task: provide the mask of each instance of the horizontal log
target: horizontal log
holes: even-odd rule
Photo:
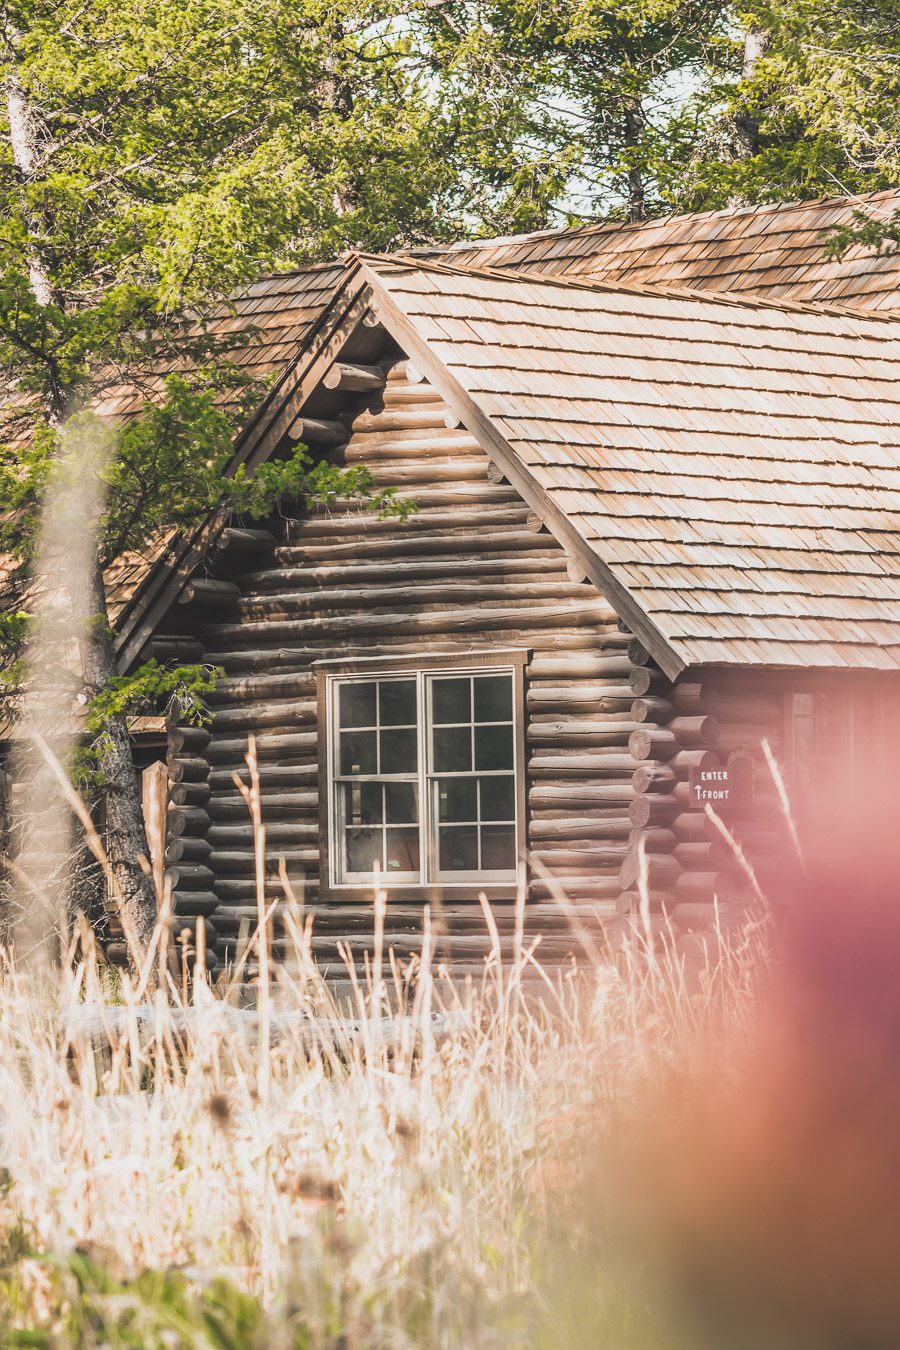
[[[300,698],[316,693],[316,678],[312,670],[300,673],[268,674],[257,676],[231,677],[219,682],[216,688],[207,698],[209,705],[214,708],[254,703],[261,699],[267,702],[273,699]]]
[[[260,777],[263,792],[279,787],[294,787],[316,782],[318,775],[318,764],[296,764],[274,765],[265,764],[260,767]],[[209,781],[212,788],[217,791],[224,789],[234,789],[233,777],[236,772],[246,784],[250,781],[246,764],[240,759],[226,767],[217,767],[210,770]]]
[[[485,463],[482,456],[460,456],[455,453],[451,456],[434,455],[428,459],[395,459],[385,465],[380,465],[369,456],[363,460],[373,486],[381,488],[394,488],[408,491],[422,489],[427,490],[436,480],[447,484],[468,485],[480,484],[485,490],[484,496],[487,503],[496,500],[490,489],[494,486],[487,477]],[[338,452],[335,457],[338,463],[352,463],[355,457]],[[359,504],[349,502],[342,505],[351,506]],[[343,504],[339,501],[335,501],[335,508]]]
[[[211,890],[216,879],[213,871],[207,866],[200,864],[191,864],[186,863],[167,868],[165,875],[166,882],[175,892],[182,889],[189,890]]]
[[[207,606],[228,606],[238,600],[241,594],[239,588],[233,582],[203,577],[197,577],[191,579],[183,589],[178,598],[180,604],[198,603]]]
[[[672,828],[679,839],[687,842],[698,841],[704,841],[719,837],[714,825],[704,810],[691,810],[679,814],[673,819]]]
[[[637,638],[633,638],[629,641],[627,649],[629,658],[635,666],[644,666],[648,665],[652,658],[646,646]]]
[[[274,548],[276,541],[275,535],[269,530],[264,528],[251,528],[228,526],[223,529],[218,538],[218,543],[221,548],[230,552],[241,553],[248,553],[259,552]]]
[[[530,786],[528,797],[530,809],[534,811],[542,808],[586,812],[607,807],[611,804],[628,805],[633,799],[633,792],[625,782],[603,784],[587,783],[583,781],[560,784],[534,784]]]
[[[674,886],[674,893],[680,901],[695,901],[712,902],[717,898],[721,901],[730,900],[735,893],[736,887],[733,877],[725,871],[711,871],[707,872],[682,872]]]
[[[675,901],[670,892],[649,890],[645,892],[636,889],[621,891],[616,903],[617,913],[624,915],[631,915],[638,919],[636,932],[642,936],[639,917],[645,905],[652,916],[666,916],[675,908]],[[658,935],[659,930],[655,930],[654,935]]]
[[[289,439],[308,445],[316,445],[335,446],[343,444],[349,439],[348,428],[340,421],[303,416],[297,419],[291,426],[288,432]]]
[[[178,916],[207,915],[214,913],[219,905],[219,898],[214,892],[194,890],[176,891],[172,897],[173,912]]]
[[[169,754],[176,757],[186,751],[187,753],[205,750],[211,738],[211,732],[207,727],[193,726],[172,726],[167,729],[167,742]]]
[[[654,794],[645,794],[633,800],[629,808],[629,819],[636,828],[661,825],[666,827],[680,811],[679,805],[674,795]]]
[[[627,782],[628,791],[631,791],[631,775],[634,766],[631,755],[610,750],[606,752],[600,751],[594,754],[584,753],[556,754],[542,751],[533,753],[528,763],[528,772],[534,777],[575,778],[579,779],[592,776],[604,778],[620,777]]]
[[[533,578],[523,581],[501,580],[496,583],[473,577],[449,578],[438,581],[417,583],[413,589],[397,583],[386,586],[331,587],[327,590],[293,587],[289,590],[270,593],[243,595],[238,606],[239,612],[248,619],[285,616],[306,612],[314,616],[348,610],[393,607],[404,604],[411,608],[421,606],[451,606],[495,602],[506,604],[525,601],[578,599],[583,593],[564,580]],[[597,609],[597,613],[609,621],[609,610]]]
[[[357,433],[335,456],[345,463],[370,463],[376,460],[384,465],[396,460],[405,461],[413,457],[425,462],[441,456],[451,455],[457,458],[476,460],[483,465],[484,451],[476,438],[462,430],[455,431],[430,428],[417,433],[409,432],[405,434],[389,431]],[[364,509],[358,499],[353,506],[358,511]],[[522,500],[515,494],[517,502]]]
[[[207,782],[180,782],[170,785],[168,797],[170,805],[178,807],[199,806],[204,805],[210,798],[210,788]]]
[[[644,858],[648,887],[652,890],[669,890],[683,871],[681,864],[669,854],[647,854]],[[628,890],[638,887],[641,874],[641,855],[638,847],[629,851],[622,864],[619,874],[619,881],[624,890]]]
[[[315,636],[348,638],[354,636],[375,636],[383,634],[448,634],[473,629],[509,626],[519,629],[556,627],[559,623],[568,626],[601,626],[608,621],[608,608],[600,602],[590,601],[561,605],[551,602],[543,603],[537,598],[518,601],[415,612],[404,610],[342,614],[333,616],[318,615],[296,620],[258,620],[235,623],[208,625],[205,630],[209,638],[218,643],[231,641],[247,645],[297,639],[311,639]]]
[[[446,406],[436,393],[433,403],[419,404],[410,408],[394,407],[386,408],[382,411],[363,410],[352,420],[351,429],[354,434],[367,431],[384,432],[431,429],[443,432],[447,427],[445,420]]]
[[[354,529],[345,528],[341,534],[335,529],[331,539],[313,539],[300,545],[282,545],[276,552],[277,560],[288,565],[308,561],[313,565],[324,565],[348,558],[359,559],[360,537],[366,537],[366,556],[371,559],[380,557],[403,558],[434,555],[512,553],[530,553],[536,548],[534,535],[520,528],[522,512],[513,507],[502,510],[486,509],[482,511],[462,510],[415,515],[420,533],[414,535],[410,527],[393,522],[393,536],[368,538],[373,526],[382,523],[368,516],[364,532],[357,521]],[[387,528],[379,532],[387,536]]]
[[[384,389],[386,381],[384,371],[380,366],[370,365],[357,365],[337,361],[324,375],[322,381],[326,388],[346,392],[365,392]]]
[[[257,648],[234,645],[227,647],[211,646],[207,652],[207,660],[226,668],[229,678],[253,678],[258,671],[309,674],[309,662],[335,657],[372,659],[373,651],[382,656],[421,655],[422,641],[414,635],[397,635],[384,632],[374,642],[369,634],[355,635],[348,641],[337,635],[319,635],[312,646],[272,645]],[[453,636],[432,635],[428,644],[430,656],[461,654],[468,659],[476,649],[488,651],[530,649],[538,660],[551,653],[557,656],[571,653],[586,654],[609,646],[606,634],[598,634],[597,629],[556,627],[527,631],[518,624],[505,629],[490,625]]]
[[[316,731],[298,732],[284,732],[255,734],[257,756],[262,761],[276,759],[289,756],[309,760],[318,748],[318,736]],[[240,767],[247,753],[250,731],[246,734],[213,741],[207,753],[210,763],[218,767],[225,763],[232,763]]]
[[[529,676],[534,679],[617,679],[627,678],[631,668],[628,659],[623,655],[611,653],[597,656],[592,654],[567,656],[536,654],[529,666]]]
[[[632,705],[631,714],[633,721],[637,723],[651,723],[657,725],[664,725],[670,721],[674,715],[675,710],[671,702],[661,696],[647,695],[639,699],[635,699]]]
[[[254,873],[257,864],[253,847],[241,848],[216,847],[210,855],[209,864],[219,874]],[[318,848],[289,848],[277,847],[267,851],[266,860],[266,873],[277,877],[281,860],[288,867],[304,871],[318,866],[320,854]]]
[[[153,658],[161,662],[175,661],[184,662],[201,662],[204,655],[202,644],[195,638],[178,636],[157,636],[150,639],[140,654],[143,659]]]
[[[406,578],[416,582],[461,578],[483,579],[485,568],[484,559],[454,556],[433,561],[418,560],[373,562],[364,557],[332,566],[306,567],[283,566],[243,575],[239,580],[244,591],[273,591],[301,586],[311,592],[316,587],[324,601],[330,595],[332,586],[385,582],[394,583],[394,588]],[[537,557],[524,557],[520,554],[491,560],[492,580],[507,575],[517,578],[523,585],[531,575],[550,575],[564,581],[565,574],[558,555],[552,553]]]
[[[260,799],[262,815],[265,822],[298,818],[311,818],[317,815],[318,795],[317,791],[297,792],[270,792],[262,791]],[[235,788],[227,797],[217,796],[210,801],[208,808],[209,818],[213,821],[239,820],[243,822],[249,818],[246,804]]]
[[[545,744],[564,746],[617,746],[624,747],[635,726],[631,721],[612,720],[601,721],[566,719],[555,719],[547,722],[530,721],[527,730],[527,739],[530,744],[540,746]]]
[[[567,901],[573,903],[589,903],[596,904],[603,901],[613,901],[621,891],[616,874],[612,874],[593,876],[579,875],[575,877],[556,877],[549,880],[534,877],[529,884],[529,895],[535,899],[554,898],[561,891]]]
[[[210,823],[211,819],[209,812],[201,807],[197,806],[173,807],[168,810],[166,823],[167,833],[174,838],[204,834]]]
[[[315,723],[317,718],[317,705],[315,700],[294,698],[258,704],[239,704],[233,708],[218,708],[215,713],[214,728],[218,739],[223,732],[237,728],[250,732],[262,727],[273,726],[286,729],[296,726]]]
[[[646,854],[669,854],[676,848],[677,838],[671,829],[660,827],[652,827],[644,829],[631,829],[629,837],[629,847],[636,847],[642,843]]]
[[[551,872],[566,868],[591,873],[597,869],[612,869],[620,867],[627,852],[626,846],[611,844],[605,847],[588,846],[576,848],[563,844],[555,848],[540,847],[533,850],[531,856],[536,861],[547,867]],[[547,841],[541,841],[545,846]]]
[[[533,845],[538,847],[546,841],[553,840],[586,840],[592,838],[620,839],[627,836],[630,823],[621,817],[583,816],[568,816],[557,818],[536,815],[532,815],[528,829],[529,837]]]
[[[658,728],[642,727],[631,734],[628,741],[629,752],[634,760],[669,760],[678,752],[679,743],[670,730]]]
[[[673,852],[685,871],[707,872],[718,871],[734,863],[734,854],[723,841],[685,841],[678,844]]]
[[[165,849],[165,861],[169,866],[183,862],[205,862],[209,857],[211,850],[210,844],[204,838],[185,836],[171,838]]]
[[[280,821],[264,816],[264,824],[267,848],[271,849],[284,845],[317,842],[319,837],[319,825],[317,820],[305,822],[289,821]],[[254,832],[248,816],[248,824],[236,823],[232,824],[218,823],[211,826],[206,835],[207,844],[217,848],[250,847],[254,841]]]
[[[716,768],[720,766],[720,757],[715,751],[702,749],[682,749],[670,760],[670,764],[679,775],[687,776],[693,771]]]
[[[715,749],[719,727],[715,718],[708,715],[694,715],[690,716],[678,715],[668,724],[668,730],[677,740],[680,746],[687,748],[698,748]]]
[[[209,765],[205,758],[189,756],[177,756],[168,761],[168,770],[171,781],[176,784],[185,783],[201,783],[206,780],[209,772]]]
[[[393,385],[407,383],[413,385],[424,383],[426,379],[425,374],[411,361],[407,359],[400,359],[388,370],[388,381]]]
[[[643,697],[649,695],[661,695],[669,698],[671,683],[663,673],[656,668],[643,666],[635,668],[633,662],[629,675],[629,682],[632,693],[636,697]]]
[[[641,765],[635,770],[632,776],[632,783],[635,793],[651,792],[656,793],[671,793],[678,778],[671,765],[649,762]]]
[[[398,387],[386,385],[380,396],[381,409],[385,411],[402,408],[411,408],[429,405],[433,408],[437,405],[439,397],[433,388],[423,385],[418,386],[406,384]],[[357,433],[358,438],[365,440],[377,435],[384,435],[384,433],[368,431]],[[413,437],[415,432],[397,433],[398,435]]]
[[[702,714],[709,711],[706,691],[703,683],[688,680],[684,682],[680,682],[672,687],[669,696],[674,706],[679,714],[688,715]]]

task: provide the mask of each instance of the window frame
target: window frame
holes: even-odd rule
[[[390,897],[429,900],[463,898],[483,892],[489,900],[514,899],[524,883],[527,833],[525,763],[525,666],[531,653],[526,649],[514,648],[486,652],[472,651],[447,653],[324,660],[313,663],[317,681],[320,851],[319,895],[322,899],[355,901],[372,898],[373,881],[339,880],[337,784],[342,780],[335,771],[338,724],[335,709],[338,686],[348,678],[383,679],[414,676],[425,684],[417,696],[419,748],[416,781],[419,785],[420,877],[437,875],[436,775],[431,766],[430,710],[420,701],[428,696],[428,677],[510,673],[514,705],[512,711],[516,863],[514,879],[488,880],[484,873],[437,879],[393,881],[390,875],[382,874],[382,885]]]

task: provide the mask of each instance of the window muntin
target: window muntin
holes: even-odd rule
[[[441,880],[462,876],[514,876],[516,860],[515,770],[512,676],[507,673],[493,674],[435,675],[429,677],[431,758],[430,774],[437,833],[435,876]]]
[[[332,677],[329,703],[332,885],[364,885],[372,882],[376,862],[386,885],[477,882],[489,883],[515,882],[517,855],[517,787],[514,671],[492,668],[487,672],[458,670]]]

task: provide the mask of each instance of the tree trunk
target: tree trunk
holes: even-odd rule
[[[145,830],[138,779],[134,766],[126,718],[120,715],[110,717],[105,724],[99,752],[99,767],[104,780],[106,807],[106,848],[126,936],[131,936],[144,947],[152,935],[156,917],[156,899],[151,875],[142,869],[139,859],[143,858],[149,865],[150,853]],[[89,699],[106,689],[117,672],[112,636],[108,623],[102,570],[95,560],[90,581],[93,621],[82,640],[81,647],[86,693]]]
[[[639,99],[624,108],[624,132],[623,139],[628,159],[626,174],[627,186],[627,217],[629,222],[638,222],[644,220],[646,215],[646,192],[642,171],[632,156],[636,153],[642,142],[644,130],[643,112]]]
[[[126,937],[145,946],[152,934],[156,915],[155,893],[151,877],[142,870],[139,859],[150,859],[142,811],[140,789],[134,767],[126,719],[119,716],[110,718],[103,733],[99,762],[106,786],[107,850]],[[84,684],[88,699],[107,688],[117,671],[111,631],[108,622],[103,574],[94,548],[88,587],[92,620],[80,642]],[[11,63],[5,89],[12,157],[22,188],[40,179],[42,168],[40,150],[42,120]],[[56,287],[50,270],[37,247],[32,246],[28,254],[30,288],[37,304],[64,306],[64,298]],[[51,365],[46,412],[49,424],[60,433],[68,410],[68,397]],[[39,238],[43,232],[40,221],[28,218],[29,233]],[[71,578],[75,587],[84,583],[81,575]]]
[[[759,152],[759,119],[746,101],[737,110],[734,120],[736,158],[744,160],[754,157]],[[758,29],[749,29],[745,35],[743,56],[742,81],[750,82],[754,77],[758,63],[765,51],[767,43],[766,34]]]
[[[20,188],[24,191],[26,184],[34,181],[39,171],[39,135],[40,121],[26,94],[16,71],[12,68],[6,78],[6,99],[11,151]],[[28,252],[29,279],[33,295],[39,305],[49,305],[55,301],[54,289],[47,270],[37,251],[32,246]],[[27,213],[30,234],[40,234],[38,225]]]

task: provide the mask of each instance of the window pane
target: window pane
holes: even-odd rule
[[[475,768],[483,770],[513,768],[513,735],[512,726],[506,726],[478,726],[475,731]]]
[[[512,719],[512,679],[508,674],[499,676],[476,677],[474,681],[474,706],[476,722],[508,721]]]
[[[371,774],[376,773],[376,731],[357,731],[355,732],[342,732],[340,739],[340,771],[342,775]]]
[[[380,732],[381,750],[380,772],[384,774],[407,773],[415,773],[417,766],[417,733],[415,728],[401,730],[397,729],[384,730]]]
[[[513,826],[493,826],[483,826],[481,835],[482,851],[482,871],[511,871],[515,869],[516,860],[515,831]]]
[[[371,681],[340,684],[339,690],[339,719],[341,727],[370,727],[376,725],[376,683]]]
[[[386,783],[384,787],[386,808],[385,813],[387,822],[391,824],[413,824],[418,821],[417,798],[417,785],[413,783]]]
[[[471,731],[469,726],[449,728],[435,728],[434,733],[434,769],[439,772],[468,771],[472,769],[471,756]]]
[[[459,723],[471,721],[471,681],[469,677],[434,679],[432,687],[433,720],[435,724]]]
[[[401,725],[414,726],[417,720],[416,697],[416,685],[414,679],[413,680],[387,681],[379,683],[379,705],[380,723],[384,726],[392,726]]]
[[[382,866],[382,832],[380,828],[368,829],[356,829],[351,827],[345,831],[346,853],[346,871],[351,872],[372,873],[375,862]]]
[[[476,872],[478,868],[477,826],[464,826],[460,827],[442,827],[439,831],[439,866],[441,871],[446,872],[457,871]]]
[[[364,825],[381,823],[382,817],[382,787],[380,783],[366,782],[342,784],[344,811],[344,820],[347,825]]]
[[[419,832],[417,827],[400,829],[395,828],[386,830],[386,871],[391,872],[418,872],[420,867],[419,854]]]
[[[515,817],[515,802],[514,777],[511,775],[485,778],[479,780],[480,790],[481,819],[493,821],[513,821]]]
[[[477,803],[476,782],[474,778],[452,778],[439,780],[439,820],[451,822],[471,822],[477,820]]]

